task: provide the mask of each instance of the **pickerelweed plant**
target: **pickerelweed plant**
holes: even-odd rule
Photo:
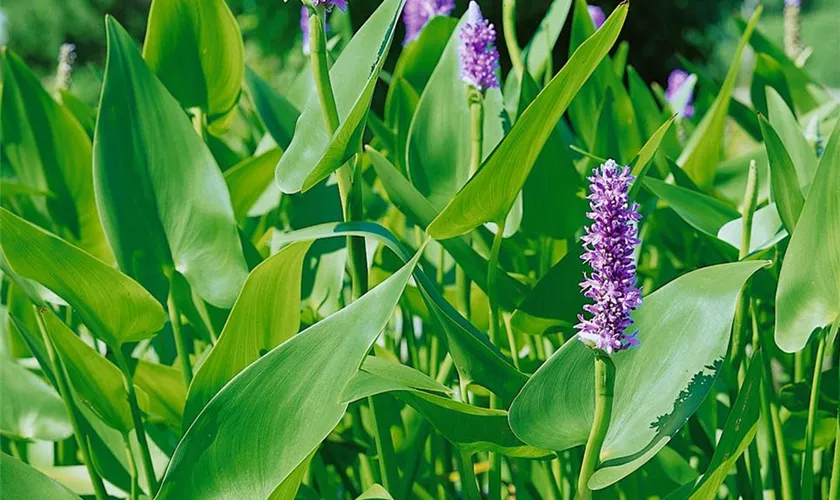
[[[77,43],[78,56],[102,78],[98,102],[85,101],[70,45],[61,46],[58,73],[42,82],[11,46],[0,49],[0,279],[0,498],[331,499],[693,498],[840,498],[837,335],[840,321],[840,108],[834,95],[814,78],[805,51],[791,55],[759,29],[762,10],[730,20],[739,39],[720,47],[732,64],[724,75],[686,58],[662,87],[628,64],[637,49],[619,41],[631,6],[623,2],[609,13],[582,0],[531,4],[418,0],[278,2],[276,20],[230,10],[224,0],[152,0],[141,48],[114,17],[105,17],[108,56],[102,65],[86,44]],[[239,20],[251,30],[300,22],[300,45],[261,55],[244,42]]]

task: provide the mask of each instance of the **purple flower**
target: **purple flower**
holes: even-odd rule
[[[334,6],[338,7],[341,11],[345,11],[347,6],[347,0],[312,0],[312,5],[316,7],[323,5],[327,10],[331,10]]]
[[[627,334],[626,330],[633,324],[629,313],[641,304],[641,291],[636,285],[636,268],[633,258],[634,247],[641,242],[637,237],[637,222],[641,219],[637,204],[628,202],[628,189],[634,179],[628,167],[620,167],[612,160],[608,160],[589,177],[590,185],[589,197],[591,212],[586,215],[594,222],[585,228],[583,261],[591,267],[592,271],[580,285],[586,297],[595,302],[584,306],[584,311],[593,316],[586,320],[582,314],[578,315],[578,339],[609,354],[638,345],[637,331]]]
[[[405,24],[406,33],[403,45],[415,39],[423,28],[431,18],[440,15],[449,15],[455,7],[455,0],[407,0],[404,9],[403,16],[403,20]]]
[[[667,87],[665,93],[665,97],[668,102],[673,104],[684,84],[685,85],[690,75],[686,72],[680,69],[674,69],[669,75],[667,83]],[[687,99],[683,108],[676,110],[681,117],[688,118],[692,117],[694,113],[693,100],[693,96],[691,93]]]
[[[309,21],[309,12],[308,8],[304,6],[301,9],[300,27],[302,36],[302,50],[305,56],[310,54],[310,44]],[[325,21],[325,31],[328,35],[330,30],[328,21]]]
[[[784,3],[785,7],[794,7],[798,8],[801,7],[801,0],[784,0]]]
[[[599,6],[589,5],[588,8],[589,15],[596,29],[599,29],[604,23],[606,19],[606,16],[604,12]]]
[[[460,31],[461,44],[459,50],[461,69],[461,78],[466,84],[471,85],[482,92],[489,88],[499,88],[499,54],[495,46],[496,33],[493,25],[484,18],[478,5],[475,1],[471,1],[468,9],[467,18]]]

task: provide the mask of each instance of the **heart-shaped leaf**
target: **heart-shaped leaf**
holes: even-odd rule
[[[590,488],[600,489],[610,485],[638,469],[663,447],[697,409],[710,390],[727,350],[736,303],[746,279],[769,262],[754,261],[707,267],[684,275],[645,298],[642,305],[633,316],[641,343],[640,347],[612,356],[616,366],[615,396],[610,425],[600,456],[601,464],[590,481]],[[554,354],[531,378],[510,407],[510,423],[515,434],[525,442],[540,449],[563,450],[585,443],[591,427],[594,408],[594,353],[574,337]],[[643,396],[646,404],[637,403]]]
[[[128,33],[111,17],[107,17],[108,54],[94,144],[94,179],[98,201],[106,232],[121,269],[139,281],[161,301],[167,299],[168,281],[164,273],[174,269],[184,275],[199,295],[214,306],[226,308],[231,306],[247,274],[247,270],[226,184],[211,153],[195,132],[180,105],[146,65]]]

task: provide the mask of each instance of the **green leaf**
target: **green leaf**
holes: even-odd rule
[[[521,115],[510,132],[494,151],[480,169],[428,227],[429,234],[436,239],[452,238],[473,229],[483,223],[500,221],[507,215],[545,143],[571,100],[615,42],[627,14],[627,4],[620,4],[599,30],[578,48],[567,63]]]
[[[763,116],[759,115],[759,121],[768,156],[771,176],[771,191],[782,220],[788,231],[793,232],[804,205],[805,200],[799,187],[796,170],[783,142],[772,126]]]
[[[273,148],[264,153],[249,157],[224,172],[224,178],[230,192],[231,203],[237,220],[241,220],[248,216],[251,209],[264,197],[271,197],[273,202],[275,197],[279,203],[280,193],[273,184],[274,174],[274,169],[282,154],[281,149]]]
[[[752,16],[732,57],[732,62],[721,89],[712,105],[704,116],[687,143],[677,162],[700,187],[704,189],[709,188],[713,183],[716,171],[721,158],[723,136],[730,104],[743,52],[757,23],[762,11],[760,6]]]
[[[268,83],[257,75],[249,66],[245,68],[245,83],[259,117],[265,127],[278,146],[285,150],[289,145],[293,136],[296,122],[300,115],[299,111],[281,95],[274,90]]]
[[[656,153],[659,149],[661,143],[677,116],[673,115],[654,132],[638,153],[633,164],[632,173],[636,178],[630,189],[629,198],[632,200],[636,199],[641,188],[647,172]]]
[[[138,391],[139,403],[143,411],[149,416],[149,420],[153,422],[163,422],[171,428],[180,431],[187,394],[183,375],[179,370],[169,366],[153,363],[143,360],[138,360],[133,376],[133,383],[143,391]]]
[[[648,190],[667,204],[691,226],[713,237],[717,237],[719,230],[727,223],[737,218],[741,215],[733,208],[725,203],[710,196],[693,190],[671,184],[652,178],[645,178],[643,184]]]
[[[160,500],[171,498],[265,498],[299,466],[341,420],[348,405],[339,401],[344,387],[358,370],[368,351],[390,318],[419,258],[419,252],[412,260],[391,277],[345,308],[310,327],[277,347],[244,370],[222,389],[198,416],[177,447],[156,498]]]
[[[774,89],[767,89],[767,100],[769,121],[789,155],[795,168],[798,181],[797,186],[809,187],[817,170],[818,164],[814,149],[808,142],[793,113],[784,100]],[[807,194],[807,188],[803,194]]]
[[[758,424],[761,411],[761,390],[763,366],[761,357],[763,353],[759,351],[750,359],[750,367],[744,380],[741,385],[736,399],[731,409],[722,433],[716,445],[715,451],[703,477],[695,487],[690,498],[698,500],[713,498],[735,464],[737,460],[744,452],[753,440],[758,429]]]
[[[70,244],[12,214],[4,209],[0,209],[0,223],[3,228],[3,236],[0,245],[11,269],[20,276],[35,281],[48,288],[68,303],[94,335],[116,348],[125,342],[141,340],[152,336],[162,329],[165,321],[164,309],[142,286],[120,272]],[[42,303],[36,293],[32,293],[29,298],[38,304]]]
[[[199,107],[206,113],[210,131],[217,135],[227,128],[227,123],[238,102],[244,73],[244,46],[238,23],[224,0],[152,0],[143,49],[143,58],[173,96],[186,108]]]
[[[469,178],[471,154],[471,115],[467,95],[467,86],[460,78],[459,35],[466,18],[465,14],[451,35],[444,51],[421,96],[409,130],[406,160],[408,176],[412,183],[432,204],[438,211],[447,204]],[[505,116],[501,92],[497,89],[488,89],[484,97],[484,110],[482,160],[490,154],[504,135]]]
[[[72,436],[73,430],[62,399],[54,389],[41,378],[10,359],[0,359],[0,412],[0,433],[7,437],[20,440],[32,440],[61,441]]]
[[[768,262],[761,261],[717,265],[694,271],[678,278],[645,298],[641,306],[633,315],[641,346],[613,356],[616,367],[616,384],[611,423],[600,457],[602,463],[590,481],[590,488],[600,489],[610,485],[638,469],[668,443],[699,406],[710,390],[727,351],[734,312],[741,288],[749,277]],[[594,353],[574,337],[559,350],[533,375],[512,404],[509,417],[512,429],[521,440],[535,447],[553,450],[563,450],[585,443],[591,426],[594,402]]]
[[[16,54],[3,47],[0,53],[3,70],[2,99],[0,103],[0,135],[4,154],[21,184],[43,193],[52,193],[49,198],[32,199],[32,203],[42,212],[50,215],[55,223],[64,228],[75,244],[106,262],[112,262],[114,257],[108,245],[97,211],[92,184],[91,161],[91,142],[83,127],[65,107],[55,102],[42,87],[39,80]]]
[[[361,494],[356,500],[393,500],[393,498],[390,494],[385,488],[378,484],[375,484]]]
[[[330,138],[323,120],[319,98],[316,94],[310,97],[297,123],[292,141],[276,168],[276,182],[283,192],[290,193],[308,190],[336,170],[360,150],[367,113],[379,73],[383,65],[394,34],[394,27],[402,11],[404,0],[385,0],[352,38],[329,71],[340,121],[339,127]]]
[[[304,257],[311,246],[311,241],[302,241],[287,246],[255,268],[248,277],[216,344],[198,370],[189,389],[185,413],[184,428],[188,426],[218,391],[236,375],[263,355],[296,334],[300,325],[301,276]]]
[[[785,352],[794,352],[803,348],[814,330],[840,320],[840,254],[837,250],[837,243],[840,239],[840,180],[840,121],[829,140],[790,242],[781,268],[776,296],[776,316],[775,339],[778,346]]]
[[[199,295],[214,306],[227,308],[231,306],[247,274],[247,270],[226,185],[211,153],[195,132],[181,107],[146,65],[128,33],[111,17],[107,17],[108,55],[94,143],[94,176],[97,198],[107,235],[121,269],[139,281],[161,301],[166,300],[168,281],[164,273],[176,270],[184,275]]]
[[[749,255],[773,246],[788,236],[778,212],[776,205],[772,203],[755,211],[752,224],[748,254]],[[729,244],[733,248],[740,248],[742,242],[743,218],[739,217],[723,225],[718,232],[717,238]]]
[[[123,433],[130,431],[134,427],[128,400],[128,395],[119,369],[88,345],[64,324],[50,309],[41,307],[39,311],[47,332],[64,367],[70,384],[83,403],[93,410],[95,414],[111,427]]]
[[[543,75],[549,59],[552,55],[553,50],[567,19],[572,0],[554,0],[525,48],[525,60],[527,72],[533,75]]]
[[[52,479],[28,465],[4,453],[0,453],[0,474],[3,478],[3,493],[5,498],[16,499],[36,498],[56,500],[82,500],[78,496],[58,482]]]
[[[793,452],[804,452],[806,448],[806,438],[808,415],[808,411],[804,411],[790,414],[786,420],[782,423],[782,434],[789,450]],[[835,440],[836,418],[831,412],[818,410],[815,422],[814,449],[818,450],[829,446]]]
[[[347,383],[341,396],[343,402],[350,403],[371,396],[394,391],[425,391],[443,393],[450,393],[451,391],[448,387],[444,386],[425,374],[415,369],[381,357],[368,356],[355,376]]]
[[[750,87],[750,99],[758,113],[766,115],[768,113],[767,100],[767,89],[772,89],[780,95],[784,95],[784,100],[788,106],[792,106],[793,102],[788,84],[780,64],[772,58],[767,55],[762,53],[757,53],[755,61],[755,67]]]

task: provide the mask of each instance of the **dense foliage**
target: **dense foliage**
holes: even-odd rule
[[[72,92],[73,47],[64,46],[55,89],[46,90],[14,46],[2,49],[0,240],[2,283],[0,374],[0,490],[4,498],[290,499],[295,498],[759,498],[838,498],[840,491],[837,333],[840,321],[840,103],[802,67],[808,53],[792,35],[785,50],[761,33],[761,9],[733,21],[739,30],[723,80],[694,66],[670,74],[666,88],[647,84],[629,62],[633,47],[619,40],[634,6],[623,3],[607,14],[582,0],[554,0],[528,43],[517,42],[514,0],[504,0],[502,22],[494,26],[474,1],[468,7],[446,0],[384,0],[354,29],[342,21],[343,0],[305,0],[298,21],[306,65],[291,85],[278,90],[247,65],[240,26],[224,0],[152,0],[142,48],[114,17],[106,17],[107,56],[98,106],[91,108]],[[569,50],[556,59],[562,31],[569,32]],[[790,30],[797,26],[798,5],[786,6]]]

